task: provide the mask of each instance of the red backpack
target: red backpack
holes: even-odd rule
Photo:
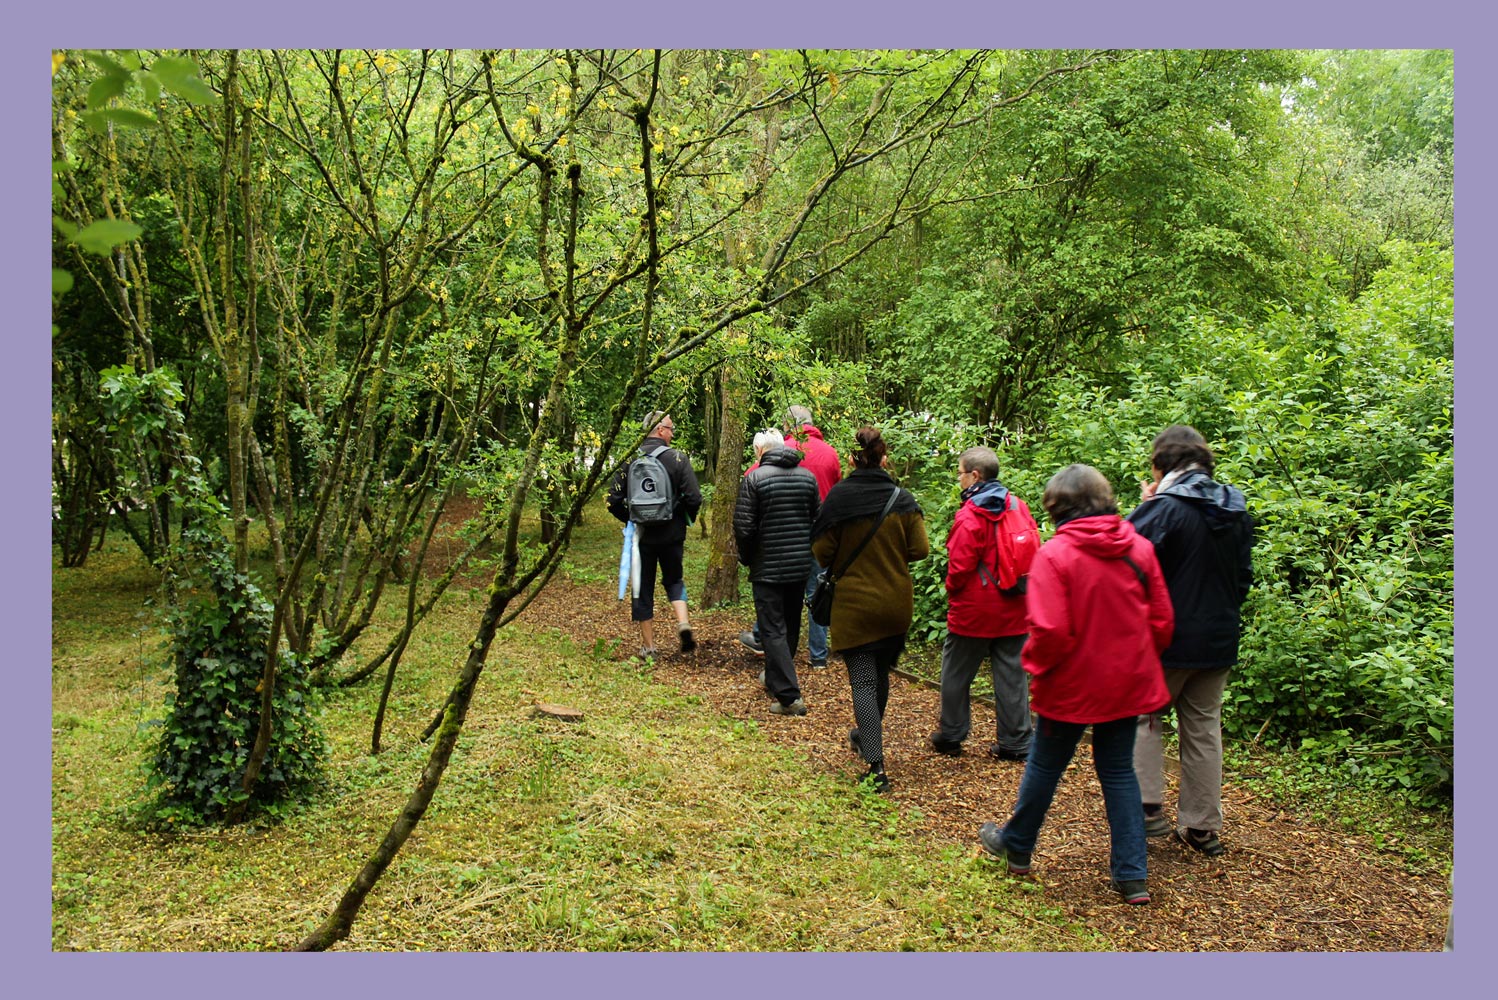
[[[1040,544],[1039,531],[1033,519],[1024,515],[1015,497],[1010,493],[1005,511],[995,523],[996,556],[993,579],[1001,594],[1008,596],[1017,596],[1026,593],[1028,574]],[[980,577],[986,576],[987,567],[980,564]]]

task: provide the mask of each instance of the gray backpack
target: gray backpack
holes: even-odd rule
[[[668,522],[674,516],[674,495],[672,483],[667,469],[657,456],[666,446],[662,445],[652,453],[641,448],[638,455],[629,467],[625,499],[630,521],[640,524]]]

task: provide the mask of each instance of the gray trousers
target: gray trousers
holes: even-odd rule
[[[1221,805],[1222,769],[1221,704],[1230,668],[1208,669],[1165,669],[1164,675],[1176,714],[1181,774],[1176,822],[1179,827],[1214,832],[1221,831],[1223,819]],[[1168,707],[1156,713],[1139,717],[1134,749],[1134,762],[1143,804],[1163,804],[1165,790],[1161,720]]]
[[[1028,755],[1032,733],[1028,696],[1028,678],[1021,666],[1021,651],[1027,636],[1023,635],[987,638],[961,636],[949,632],[942,648],[940,721],[935,739],[959,744],[969,736],[971,728],[971,686],[984,659],[990,662],[995,701],[996,743],[1005,750],[1020,755]]]

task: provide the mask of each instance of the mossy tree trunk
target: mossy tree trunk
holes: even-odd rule
[[[713,492],[709,515],[710,554],[703,590],[702,606],[709,608],[739,601],[740,596],[737,552],[733,537],[733,514],[742,472],[739,457],[743,452],[746,436],[745,415],[749,396],[748,378],[740,366],[730,362],[720,372],[720,413],[716,468],[713,479]]]

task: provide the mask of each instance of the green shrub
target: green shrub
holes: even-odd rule
[[[263,669],[272,638],[272,607],[246,575],[236,570],[222,526],[228,510],[211,490],[186,433],[178,405],[183,397],[177,381],[165,370],[139,374],[122,367],[104,371],[101,385],[112,430],[128,437],[155,436],[160,454],[170,458],[168,481],[151,489],[149,501],[170,494],[181,512],[181,530],[162,563],[168,604],[166,618],[175,689],[167,695],[160,736],[147,769],[148,822],[197,825],[262,814],[275,815],[318,783],[327,746],[316,718],[305,666],[284,646],[279,647],[272,703],[271,737],[258,776],[247,794],[242,785],[261,719]]]
[[[302,663],[284,646],[277,659],[270,746],[250,795],[241,786],[262,714],[260,684],[271,628],[271,609],[252,582],[231,570],[217,577],[213,596],[181,605],[170,614],[170,654],[175,680],[147,784],[155,794],[152,818],[162,823],[191,824],[223,821],[232,808],[248,799],[246,815],[279,815],[289,803],[307,795],[319,782],[326,745],[315,715],[316,700]]]
[[[999,455],[1001,480],[1028,501],[1045,530],[1039,499],[1048,476],[1073,461],[1095,465],[1113,484],[1123,514],[1136,504],[1154,433],[1172,422],[1196,425],[1215,448],[1219,478],[1244,489],[1256,520],[1255,585],[1245,606],[1242,651],[1224,704],[1224,728],[1233,737],[1259,740],[1319,758],[1350,778],[1404,791],[1418,805],[1449,803],[1452,786],[1453,709],[1454,491],[1451,251],[1393,245],[1385,249],[1393,262],[1354,303],[1327,297],[1310,309],[1283,309],[1253,327],[1207,316],[1139,348],[1138,356],[1111,375],[1078,375],[1051,383],[1036,408],[1045,418],[1024,432],[965,426],[933,415],[888,418],[891,460],[925,507],[934,556],[914,568],[916,600],[915,640],[935,640],[944,635],[943,543],[956,501],[955,456],[972,443],[989,443]]]

